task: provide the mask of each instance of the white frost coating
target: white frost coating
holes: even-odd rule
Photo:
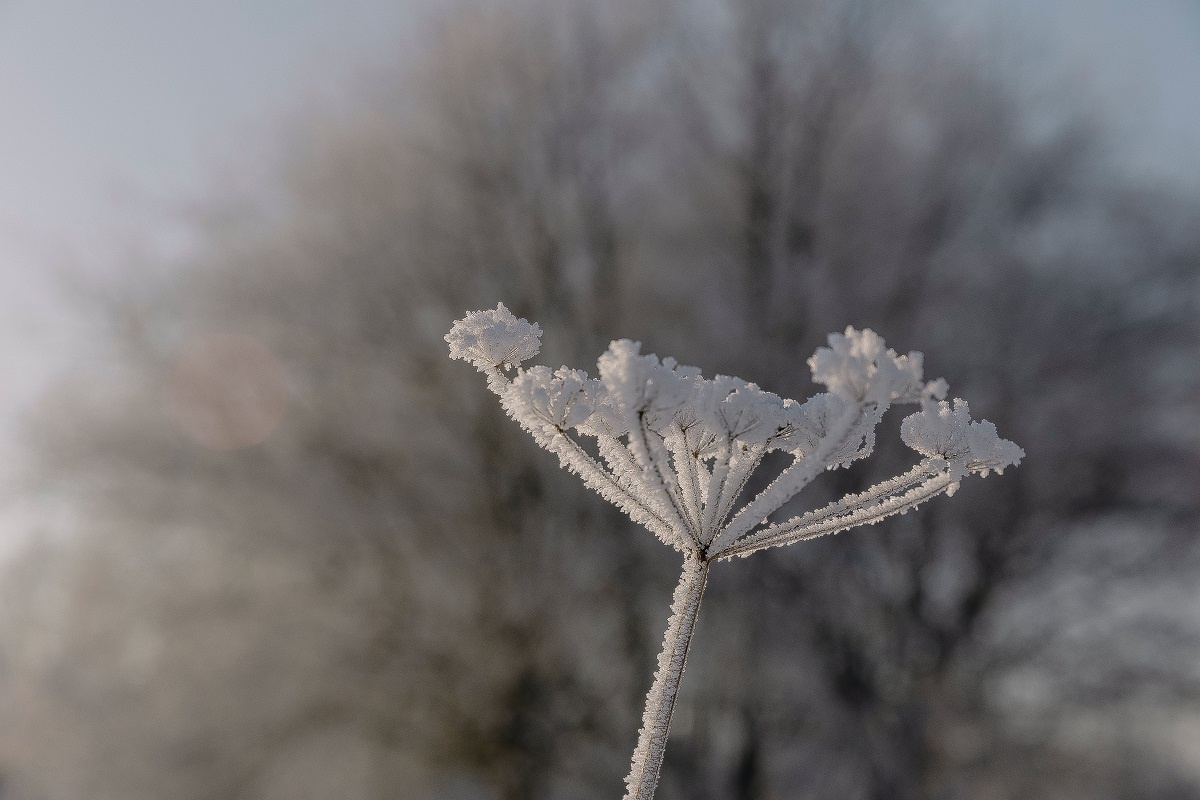
[[[710,566],[709,562],[690,558],[685,560],[680,580],[675,591],[669,620],[653,683],[649,691],[637,744],[632,757],[631,770],[626,779],[627,789],[625,800],[651,800],[657,786],[678,689],[683,674],[701,599]]]
[[[916,401],[924,389],[922,382],[922,354],[915,352],[900,357],[894,350],[886,348],[883,339],[869,329],[860,331],[848,326],[843,334],[829,334],[828,339],[829,347],[820,347],[808,361],[815,382],[826,385],[830,392],[851,401],[876,403],[886,405],[893,401]]]
[[[788,421],[784,416],[783,399],[741,379],[718,375],[713,381],[704,381],[697,388],[693,402],[697,418],[703,428],[724,439],[736,440],[746,445],[761,444],[777,436]]]
[[[699,374],[696,368],[679,366],[671,357],[660,361],[656,355],[640,355],[641,342],[624,339],[611,342],[608,350],[599,357],[597,364],[601,381],[625,414],[625,424],[630,429],[635,428],[639,416],[653,429],[669,424],[675,413],[685,406],[695,395]]]
[[[495,310],[471,312],[447,333],[451,357],[468,361],[484,373],[508,414],[588,486],[686,557],[632,766],[627,800],[651,800],[657,781],[676,695],[710,563],[878,521],[909,510],[940,494],[951,494],[969,473],[984,475],[1018,463],[1025,453],[1013,443],[1000,438],[991,422],[971,422],[965,401],[945,402],[946,381],[923,382],[921,354],[896,355],[874,331],[848,328],[809,358],[813,379],[829,389],[801,404],[773,394],[737,377],[702,378],[697,369],[640,352],[641,343],[617,339],[598,360],[599,380],[573,368],[518,367],[539,351],[541,330],[536,324],[516,318],[500,303]],[[897,403],[920,403],[921,410],[902,421],[902,441],[926,457],[908,472],[815,510],[772,525],[769,518],[824,470],[843,466],[872,453],[876,426],[888,408]],[[741,495],[766,454],[776,449],[793,459],[760,493],[746,501]],[[579,442],[583,436],[593,438],[595,457]]]
[[[670,464],[670,457],[664,438],[677,412],[682,410],[694,394],[699,380],[699,370],[680,366],[671,358],[660,361],[656,355],[640,355],[641,342],[624,339],[614,341],[596,363],[608,397],[618,410],[621,424],[627,432],[629,449],[641,470],[644,501],[662,508],[668,522],[687,539],[698,546],[698,533],[680,507],[678,479]]]
[[[616,438],[628,432],[625,422],[625,415],[616,399],[611,395],[601,381],[594,379],[590,381],[591,389],[590,394],[593,399],[594,407],[593,412],[590,417],[578,426],[581,433],[597,437],[606,436]]]
[[[637,490],[637,486],[624,482],[589,456],[578,443],[566,435],[565,431],[548,426],[540,416],[529,415],[523,393],[515,385],[525,373],[520,374],[517,380],[508,384],[497,370],[489,374],[489,384],[494,390],[502,385],[507,386],[507,391],[500,392],[502,407],[528,431],[539,445],[558,456],[561,466],[580,477],[586,485],[626,513],[630,518],[646,527],[667,544],[682,551],[690,549],[680,538],[677,527],[664,520],[660,509],[645,500]]]
[[[495,309],[470,312],[464,319],[455,322],[450,331],[444,338],[449,345],[451,358],[469,361],[481,372],[518,365],[539,353],[541,331],[538,325],[516,317],[500,302]]]
[[[862,422],[877,412],[874,406],[855,403],[843,408],[838,417],[825,428],[811,451],[798,458],[779,475],[775,480],[743,507],[714,539],[710,550],[719,554],[761,523],[798,493],[822,472],[845,463],[847,449],[858,450],[858,442],[862,441]]]
[[[538,365],[520,374],[512,382],[513,404],[519,407],[518,417],[526,419],[540,419],[551,429],[555,431],[580,426],[591,416],[595,408],[596,389],[583,371],[562,367],[552,372],[549,368]]]
[[[720,557],[744,556],[765,548],[785,545],[867,524],[874,524],[894,514],[902,514],[943,492],[949,492],[956,484],[945,470],[945,463],[939,460],[930,460],[901,475],[876,485],[862,493],[848,495],[822,508],[770,526],[742,539],[722,553]]]
[[[927,456],[940,456],[947,461],[950,474],[958,481],[971,471],[986,475],[993,470],[1001,474],[1006,466],[1016,466],[1024,455],[1024,451],[1014,443],[999,437],[994,425],[986,420],[975,422],[970,421],[968,403],[964,400],[955,398],[952,409],[948,402],[925,403],[922,411],[909,416],[901,423],[901,438],[910,447]]]

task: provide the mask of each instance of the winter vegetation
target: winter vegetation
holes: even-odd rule
[[[1021,461],[1023,450],[998,436],[991,422],[971,422],[965,401],[946,404],[946,381],[923,382],[921,353],[898,356],[871,330],[833,334],[808,362],[814,380],[829,389],[800,405],[738,378],[720,375],[706,381],[697,369],[640,352],[640,342],[615,340],[598,360],[599,379],[570,368],[519,368],[540,350],[540,326],[516,317],[501,303],[494,310],[470,312],[446,334],[451,357],[473,363],[512,418],[588,486],[685,556],[628,778],[627,800],[652,800],[657,787],[671,720],[711,562],[881,521],[907,512],[942,493],[953,494],[966,474],[998,472]],[[876,426],[891,405],[919,402],[921,410],[905,418],[900,429],[904,443],[926,457],[909,471],[817,509],[770,525],[767,520],[824,471],[843,467],[873,452]],[[770,451],[786,453],[791,460],[761,492],[740,504],[747,483]],[[596,459],[578,436],[595,438]],[[504,372],[518,370],[511,382]]]
[[[125,281],[72,287],[95,347],[43,400],[30,421],[23,496],[45,510],[37,543],[4,564],[0,584],[0,794],[7,800],[283,799],[612,800],[628,765],[682,558],[640,528],[710,555],[839,526],[926,483],[958,493],[858,530],[708,563],[704,600],[659,775],[658,800],[992,800],[1128,800],[1194,797],[1200,790],[1199,614],[1200,412],[1197,197],[1124,173],[1105,128],[1074,87],[1015,83],[982,46],[910,4],[834,0],[705,2],[519,0],[446,9],[392,69],[364,74],[357,95],[307,107],[283,128],[268,186],[217,186],[194,210],[196,250],[175,264],[131,257]],[[824,471],[766,521],[746,508],[792,465],[818,410],[713,374],[746,376],[784,398],[813,393],[804,360],[812,351],[831,415],[864,387],[838,377],[838,347],[867,339],[865,328],[928,354],[921,370],[954,378],[955,392],[1028,455],[1001,479],[976,480],[977,457],[1016,458],[929,387],[910,356],[877,360],[918,404],[879,419],[873,455]],[[510,362],[533,354],[529,337],[456,344],[502,367],[503,408],[478,374],[446,358],[444,336],[464,310],[497,308],[545,327],[544,364],[587,365],[622,335],[707,370],[708,379],[620,344],[605,356],[599,383],[642,370],[721,396],[689,430],[751,437],[763,456],[738,490],[753,453],[735,452],[712,490],[723,441],[681,481],[670,449],[688,441],[658,409],[668,435],[630,446],[628,418],[608,412],[593,376]],[[602,501],[531,444],[505,408],[564,454],[570,437],[608,476],[651,474],[632,516]],[[864,437],[821,456],[849,462],[867,441]],[[774,422],[741,430],[738,406]],[[770,428],[792,417],[792,442]],[[630,493],[619,476],[606,497]]]

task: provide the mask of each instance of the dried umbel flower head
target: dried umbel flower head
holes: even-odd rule
[[[493,311],[474,311],[455,323],[447,337],[452,358],[467,360],[484,373],[508,414],[591,488],[684,555],[684,565],[627,782],[627,800],[650,800],[656,788],[675,700],[710,563],[851,528],[901,514],[942,493],[952,494],[967,475],[997,473],[1024,457],[1020,447],[999,437],[991,422],[971,422],[965,400],[945,401],[947,382],[923,380],[921,353],[897,354],[873,331],[850,328],[830,338],[808,361],[814,380],[828,389],[803,403],[780,397],[740,378],[719,375],[706,380],[697,369],[641,352],[641,343],[617,339],[598,360],[598,380],[577,369],[518,366],[538,353],[541,331],[537,325],[515,317],[501,304]],[[901,423],[901,439],[922,457],[911,470],[810,512],[775,522],[770,517],[824,470],[842,467],[873,452],[875,428],[886,410],[895,404],[917,404],[920,408]],[[770,451],[786,452],[792,459],[760,493],[738,504],[750,477]],[[597,460],[580,443],[582,436],[594,440]]]
[[[451,358],[469,361],[481,372],[514,367],[531,358],[539,352],[541,331],[538,325],[516,317],[500,302],[495,309],[470,312],[465,318],[456,322],[451,331],[444,339],[449,343]]]

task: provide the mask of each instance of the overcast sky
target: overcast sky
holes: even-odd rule
[[[41,257],[59,254],[64,243],[90,243],[109,226],[145,212],[156,201],[178,196],[196,183],[251,128],[262,123],[366,54],[383,50],[402,21],[398,3],[383,0],[0,0],[0,266],[6,283]]]
[[[384,56],[404,22],[403,5],[385,0],[0,0],[0,369],[0,421],[0,476],[15,419],[12,411],[36,396],[41,380],[63,362],[77,343],[63,309],[53,302],[56,268],[74,265],[103,266],[142,231],[156,232],[181,200],[199,191],[216,166],[234,156],[243,142],[264,136],[272,121],[311,94],[324,92],[358,62]]]
[[[1200,189],[1200,0],[942,0],[964,18],[973,19],[979,31],[1005,39],[1010,57],[1023,59],[1028,78],[1036,80],[1035,71],[1044,70],[1049,81],[1077,88],[1085,101],[1097,103],[1122,148],[1119,152],[1130,171]],[[1027,39],[1030,46],[1027,50],[1016,39]],[[1007,28],[1009,36],[997,33]]]
[[[53,284],[46,276],[54,265],[103,261],[137,229],[150,230],[174,201],[200,189],[213,169],[309,95],[322,93],[362,61],[390,57],[397,35],[411,21],[407,0],[0,0],[0,368],[0,421],[36,393],[37,378],[71,344],[65,322],[48,301]],[[1035,56],[1018,58],[1033,81],[1043,71],[1093,94],[1124,146],[1123,156],[1133,171],[1200,185],[1200,0],[944,0],[959,23],[1002,50],[1027,34]],[[6,433],[0,428],[0,462]]]
[[[330,79],[345,74],[358,59],[379,56],[405,21],[400,0],[0,0],[0,278],[4,294],[43,258],[63,255],[64,247],[94,245],[107,229],[152,211],[155,204],[191,190],[239,141]],[[1095,89],[1128,142],[1130,158],[1146,168],[1167,171],[1187,158],[1190,168],[1200,159],[1200,0],[960,0],[950,5],[988,36],[1005,22],[1047,42],[1047,67],[1070,71],[1081,86]]]

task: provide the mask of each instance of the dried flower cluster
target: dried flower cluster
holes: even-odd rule
[[[642,353],[638,342],[618,339],[598,360],[598,379],[572,368],[519,367],[539,351],[541,331],[536,324],[515,317],[500,303],[495,310],[475,311],[455,323],[446,338],[452,358],[467,360],[483,373],[509,415],[589,486],[686,557],[628,781],[628,800],[650,800],[656,788],[672,712],[710,563],[851,528],[905,512],[941,493],[952,494],[969,473],[984,475],[1018,463],[1024,453],[1016,444],[1000,438],[991,422],[971,422],[966,401],[945,402],[946,381],[923,381],[921,353],[895,354],[874,331],[849,329],[830,338],[808,361],[814,380],[828,389],[801,404],[734,377],[703,378],[698,369]],[[820,474],[871,454],[875,427],[891,404],[920,405],[901,425],[901,438],[923,458],[907,472],[818,509],[774,523],[768,518]],[[754,498],[742,498],[747,482],[767,452],[784,451],[793,460]]]

